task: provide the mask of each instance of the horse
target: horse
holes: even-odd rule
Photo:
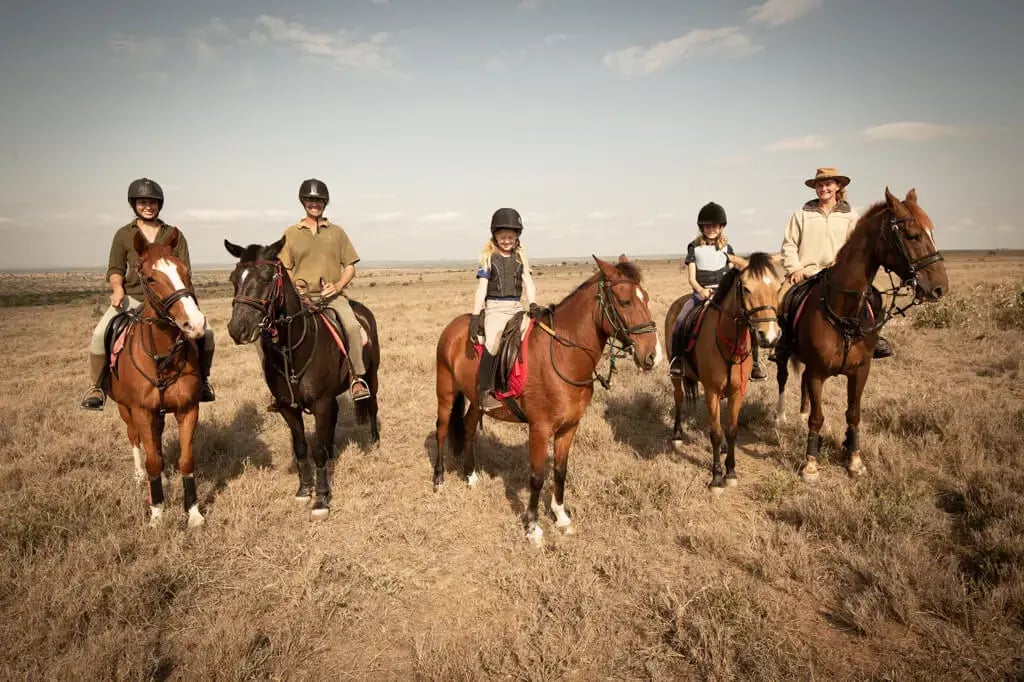
[[[284,238],[269,245],[255,244],[243,247],[224,240],[226,251],[239,260],[230,277],[234,291],[228,332],[236,344],[249,344],[259,339],[265,380],[275,400],[276,408],[290,429],[299,482],[295,497],[297,502],[308,503],[312,496],[311,520],[327,520],[330,512],[331,490],[326,461],[333,457],[334,438],[338,415],[337,396],[350,388],[351,379],[350,364],[333,338],[333,333],[315,305],[303,301],[287,270],[278,258],[284,243]],[[354,403],[358,423],[370,425],[371,446],[379,444],[378,399],[378,373],[380,362],[380,348],[375,317],[366,306],[353,300],[350,305],[367,334],[368,343],[362,346],[361,339],[349,339],[349,351],[362,352],[366,369],[365,377],[372,396]],[[315,423],[314,472],[310,469],[302,413],[313,413]]]
[[[899,315],[915,304],[937,301],[948,291],[948,280],[942,257],[934,242],[932,221],[918,203],[916,189],[911,189],[902,202],[886,188],[884,201],[873,204],[860,220],[838,253],[833,264],[804,284],[789,289],[783,300],[783,341],[776,350],[778,387],[777,422],[785,421],[784,394],[789,372],[787,360],[791,360],[794,371],[801,372],[801,416],[807,416],[808,431],[805,460],[800,476],[809,483],[819,478],[818,460],[823,421],[822,394],[824,382],[833,375],[847,376],[847,428],[843,445],[848,473],[853,477],[867,473],[860,454],[860,409],[862,394],[870,372],[873,351],[882,327],[894,312]],[[879,268],[898,276],[901,283],[884,292],[893,295],[889,309],[882,309],[880,293],[871,286]],[[914,299],[905,308],[896,308],[896,295],[905,288],[914,290]]]
[[[692,343],[683,355],[684,376],[672,376],[674,400],[673,444],[682,443],[681,416],[685,388],[686,402],[692,411],[696,404],[699,383],[703,385],[705,401],[710,421],[710,437],[713,461],[710,490],[716,494],[739,483],[735,470],[735,443],[738,431],[738,419],[753,364],[752,358],[753,342],[764,348],[773,346],[780,333],[777,310],[781,285],[769,254],[753,253],[741,269],[733,268],[724,277],[706,307]],[[679,298],[670,307],[665,321],[666,331],[676,327],[676,320],[690,294]],[[725,475],[723,479],[721,460],[723,434],[720,415],[721,399],[728,399],[727,425],[724,432],[726,444]]]
[[[203,337],[208,322],[198,306],[188,269],[173,253],[180,236],[176,228],[163,245],[150,244],[140,232],[135,235],[133,245],[139,257],[136,264],[144,292],[144,306],[124,332],[123,341],[109,376],[109,395],[117,404],[131,444],[137,481],[148,480],[151,525],[159,524],[164,510],[162,436],[167,412],[173,413],[178,425],[180,452],[178,468],[182,478],[184,505],[189,527],[200,527],[205,521],[199,509],[194,476],[193,436],[198,421],[201,386],[199,358],[196,340]],[[145,451],[144,468],[140,442]]]
[[[543,541],[543,531],[538,522],[538,503],[547,473],[547,447],[553,437],[554,487],[551,508],[558,528],[567,535],[576,531],[563,500],[569,450],[580,421],[593,396],[594,379],[607,383],[595,374],[605,345],[614,338],[622,346],[621,351],[631,350],[636,365],[650,371],[664,356],[638,268],[623,255],[615,265],[593,256],[599,270],[560,302],[535,318],[536,329],[531,332],[523,348],[529,369],[518,406],[529,427],[530,499],[525,521],[527,539],[538,547]],[[436,492],[444,481],[443,454],[446,441],[450,438],[454,456],[463,455],[463,469],[469,486],[477,483],[473,439],[483,414],[476,386],[480,358],[469,338],[470,314],[462,314],[449,323],[439,337],[436,356],[437,429],[433,481]],[[490,417],[506,421],[524,421],[504,405],[486,412]]]

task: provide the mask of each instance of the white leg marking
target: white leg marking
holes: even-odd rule
[[[149,524],[152,528],[158,526],[162,522],[164,505],[160,504],[161,505],[151,505],[150,508],[151,514]]]
[[[655,360],[654,365],[656,367],[661,363],[665,356],[663,349],[662,342],[660,335],[657,335],[657,343]]]
[[[471,488],[475,487],[479,483],[480,479],[475,470],[467,478],[467,486]]]
[[[197,503],[188,510],[188,526],[191,528],[195,528],[205,525],[205,519],[200,512]]]
[[[777,416],[777,424],[785,423],[786,417],[784,406],[784,393],[780,392],[778,396],[776,408]]]
[[[535,546],[538,547],[542,546],[544,534],[538,523],[532,523],[528,529],[527,528],[526,536],[529,542]]]
[[[133,446],[132,450],[134,463],[134,477],[137,484],[147,480],[147,476],[144,467],[144,458],[140,448],[137,446]]]
[[[572,521],[566,512],[564,505],[559,505],[552,500],[551,505],[551,510],[556,518],[555,524],[557,528],[562,529],[571,528],[573,524]]]

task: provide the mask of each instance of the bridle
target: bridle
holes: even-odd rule
[[[272,265],[275,269],[274,275],[265,298],[258,298],[237,294],[232,298],[232,305],[239,303],[254,308],[263,315],[257,327],[262,331],[269,331],[275,334],[275,316],[278,309],[282,307],[284,302],[283,273],[283,264],[278,260],[255,260],[239,262],[236,267],[245,269],[256,266],[265,265]]]
[[[747,308],[743,292],[742,272],[737,272],[735,279],[735,286],[737,305],[737,310],[732,319],[735,324],[735,331],[734,340],[730,341],[724,334],[721,328],[722,322],[727,316],[719,303],[712,302],[708,305],[719,311],[718,325],[716,331],[716,345],[722,358],[729,366],[742,363],[751,353],[753,348],[756,325],[763,324],[778,323],[778,314],[776,306],[766,305]],[[744,330],[750,333],[750,348],[742,349],[741,334]],[[762,311],[771,311],[776,314],[770,316],[755,316]],[[730,351],[727,355],[718,342],[723,342]],[[731,371],[728,378],[731,382]]]
[[[615,359],[626,357],[630,351],[635,352],[635,342],[632,337],[639,334],[656,333],[657,325],[653,320],[632,326],[627,324],[613,298],[612,287],[624,283],[637,286],[636,282],[626,278],[610,280],[602,273],[601,278],[597,283],[597,298],[599,305],[595,313],[595,325],[604,330],[605,320],[611,329],[608,335],[608,346],[609,366],[606,378],[596,372],[603,351],[596,354],[590,349],[560,335],[551,327],[538,320],[539,326],[550,335],[550,352],[551,362],[556,374],[565,382],[577,387],[590,386],[597,380],[605,389],[609,389],[611,376],[615,369]],[[554,345],[556,341],[564,346],[581,349],[586,352],[594,363],[593,377],[581,381],[570,379],[563,374],[555,361]],[[554,326],[553,311],[548,310],[547,315]]]
[[[173,304],[186,297],[191,297],[198,302],[193,287],[187,287],[175,290],[163,298],[157,296],[144,275],[142,260],[136,263],[136,268],[143,290],[145,298],[157,314],[157,319],[174,325],[174,321],[170,314],[170,309]]]

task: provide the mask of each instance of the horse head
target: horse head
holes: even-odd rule
[[[937,249],[933,236],[933,225],[927,213],[919,206],[915,189],[910,190],[902,202],[886,188],[885,198],[889,220],[881,226],[883,233],[879,241],[881,251],[878,255],[884,269],[897,273],[905,284],[914,284],[916,298],[923,301],[937,301],[948,289],[948,280],[941,253]]]
[[[206,319],[198,306],[192,285],[189,271],[173,252],[179,241],[179,231],[175,228],[165,244],[152,244],[139,232],[134,235],[133,246],[139,258],[136,265],[147,303],[160,318],[176,326],[191,339],[203,337],[206,329]]]
[[[764,253],[758,252],[752,254],[739,274],[737,281],[737,285],[744,317],[756,338],[757,344],[764,348],[772,347],[782,333],[778,321],[779,295],[781,284],[776,271],[774,258]]]
[[[650,297],[642,286],[640,271],[625,255],[621,255],[615,265],[593,256],[602,276],[598,283],[598,297],[602,313],[601,326],[607,335],[618,340],[626,348],[632,348],[635,364],[649,371],[659,363],[663,355],[655,323],[649,308]]]
[[[234,290],[232,305],[232,314],[228,324],[228,332],[236,344],[246,344],[254,342],[263,330],[270,326],[284,299],[284,271],[278,256],[284,244],[283,238],[267,246],[253,244],[243,248],[225,239],[224,244],[227,251],[239,260],[230,277]]]

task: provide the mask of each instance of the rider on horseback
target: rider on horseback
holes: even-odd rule
[[[815,190],[818,199],[811,200],[792,215],[786,229],[781,249],[783,266],[788,284],[792,286],[832,265],[838,252],[852,232],[860,217],[846,200],[846,188],[850,181],[849,177],[838,173],[836,168],[824,167],[817,169],[816,176],[805,181],[805,185]],[[890,357],[893,353],[890,344],[880,336],[874,350],[874,358]],[[872,286],[871,305],[876,311],[881,309],[881,294]],[[783,346],[788,339],[785,330],[776,347]],[[775,360],[774,350],[768,359]]]
[[[111,245],[106,278],[111,287],[110,305],[94,328],[90,345],[90,371],[93,384],[81,401],[82,409],[103,410],[106,397],[104,386],[108,362],[104,345],[107,326],[116,315],[124,311],[142,309],[144,296],[143,285],[136,267],[138,256],[133,243],[135,235],[141,233],[151,244],[164,244],[176,229],[158,217],[164,202],[164,195],[160,185],[146,177],[132,181],[128,189],[128,202],[135,214],[135,218],[116,232]],[[210,402],[216,398],[208,382],[214,351],[214,338],[212,328],[207,325],[204,337],[198,340],[202,386],[200,402]],[[179,229],[174,254],[191,271],[187,241]]]
[[[478,395],[483,410],[494,409],[502,404],[493,395],[495,357],[498,353],[502,332],[509,319],[523,308],[520,302],[525,289],[531,316],[537,312],[536,293],[528,261],[519,238],[523,230],[520,214],[513,208],[500,208],[493,214],[490,228],[492,236],[482,250],[476,275],[479,282],[475,296],[470,324],[470,337],[474,341],[484,336],[484,348],[480,362]],[[480,316],[481,310],[485,311],[482,330]]]
[[[351,397],[357,401],[370,398],[370,389],[364,378],[365,372],[362,349],[362,337],[360,325],[343,290],[356,275],[355,265],[360,259],[344,229],[322,216],[329,201],[329,190],[321,180],[307,179],[301,183],[297,197],[307,213],[300,221],[286,228],[284,235],[285,243],[279,254],[280,260],[305,295],[319,295],[338,315],[348,343],[348,355],[354,376],[351,386]]]
[[[697,219],[698,235],[688,246],[685,261],[689,282],[694,294],[682,308],[675,325],[679,326],[693,308],[704,304],[709,300],[723,278],[732,267],[741,267],[742,263],[736,256],[724,233],[727,217],[724,208],[715,202],[710,202],[700,209]],[[684,341],[683,334],[668,330],[672,337],[672,359],[668,370],[672,376],[682,376],[682,371]],[[757,344],[753,344],[754,363],[750,379],[757,381],[767,379],[757,360]]]

